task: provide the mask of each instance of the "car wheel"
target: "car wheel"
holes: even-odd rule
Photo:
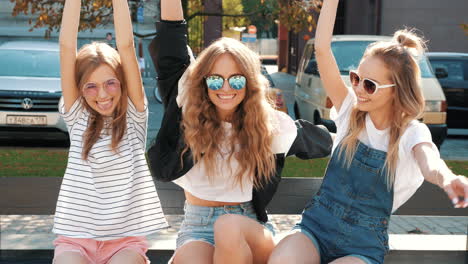
[[[294,104],[294,109],[295,119],[299,119],[301,118],[300,115],[297,103],[296,101]]]
[[[161,104],[162,102],[162,100],[158,90],[157,86],[156,86],[153,91],[154,97],[155,98],[157,102]]]

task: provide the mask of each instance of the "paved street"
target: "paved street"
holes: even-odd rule
[[[438,250],[463,250],[463,248],[459,249],[459,247],[466,247],[468,217],[444,216],[406,216],[392,215],[389,227],[389,234],[400,235],[414,234],[415,235],[425,235],[428,240],[433,236],[440,240],[448,237],[452,240],[447,240],[446,244],[429,242],[425,247],[434,247]],[[56,237],[51,231],[53,223],[53,215],[0,215],[0,225],[2,232],[0,243],[2,249],[53,249],[52,241]],[[149,249],[173,249],[175,246],[175,240],[177,232],[183,219],[183,215],[167,215],[167,219],[171,227],[154,234],[147,236],[151,245]],[[300,219],[300,215],[271,215],[271,221],[280,235],[276,239],[282,238]],[[398,236],[392,236],[390,239],[390,246],[392,250],[401,245],[399,240],[397,244]],[[412,245],[413,248],[422,245]]]

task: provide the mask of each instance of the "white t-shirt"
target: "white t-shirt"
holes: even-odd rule
[[[253,183],[252,180],[244,180],[242,186],[234,181],[239,164],[233,155],[228,164],[229,153],[227,146],[220,146],[221,151],[216,156],[216,167],[213,173],[214,176],[211,182],[205,171],[205,166],[203,160],[197,163],[183,176],[173,181],[193,195],[204,200],[227,202],[246,202],[252,200]],[[287,154],[297,135],[297,128],[293,120],[287,114],[275,110],[273,114],[273,122],[274,126],[272,148],[273,153],[277,154],[282,153]],[[226,122],[222,122],[226,137],[230,136],[232,132],[232,125]],[[249,178],[252,179],[253,175]]]
[[[60,235],[76,238],[92,238],[98,240],[107,240],[130,236],[145,236],[168,226],[162,211],[161,206],[154,183],[146,162],[145,153],[148,110],[139,113],[129,98],[128,100],[127,121],[127,128],[118,148],[118,154],[114,153],[110,147],[112,134],[103,132],[90,151],[88,161],[82,160],[83,144],[83,135],[87,128],[90,114],[83,105],[82,98],[78,98],[69,111],[65,113],[63,97],[59,104],[59,111],[67,125],[70,137],[70,146],[68,162],[58,198],[54,222],[53,232]]]
[[[414,146],[420,143],[426,142],[431,144],[434,150],[438,153],[437,147],[433,144],[431,134],[427,126],[414,119],[408,126],[401,137],[399,145],[398,161],[395,175],[393,204],[392,209],[393,213],[412,196],[423,182],[424,178],[414,157],[412,150]],[[336,111],[332,111],[332,117],[335,122],[337,129],[336,137],[333,144],[332,153],[338,145],[348,133],[350,118],[353,107],[357,104],[357,99],[354,92],[349,92],[342,104],[339,112],[336,116]],[[387,152],[389,139],[389,128],[382,130],[377,129],[374,125],[368,113],[366,116],[366,124],[365,128],[361,133],[358,138],[363,143],[372,148]]]

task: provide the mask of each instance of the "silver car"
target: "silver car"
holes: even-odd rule
[[[47,139],[66,135],[67,129],[65,124],[58,112],[58,103],[62,94],[60,80],[59,47],[58,43],[41,41],[13,41],[0,44],[0,138],[14,138],[19,137]]]

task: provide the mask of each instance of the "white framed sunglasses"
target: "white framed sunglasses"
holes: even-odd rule
[[[360,77],[356,71],[351,70],[349,73],[350,80],[352,85],[358,87],[362,80],[363,84],[363,87],[367,94],[371,95],[376,93],[378,89],[385,88],[393,87],[396,85],[394,84],[380,85],[375,81],[365,78]]]

